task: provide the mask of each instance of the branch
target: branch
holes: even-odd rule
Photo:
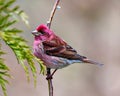
[[[47,25],[50,29],[52,21],[57,8],[58,8],[58,3],[59,5],[60,0],[56,0],[52,10],[48,21],[47,20]]]
[[[49,96],[53,96],[53,89],[52,78],[48,78],[50,79],[46,79],[48,80],[48,84]],[[47,68],[47,77],[51,76],[51,69],[49,68]]]
[[[61,0],[56,0],[52,10],[48,21],[47,20],[47,25],[50,29],[52,21],[57,8],[60,1]],[[48,81],[48,86],[49,92],[49,96],[53,96],[53,89],[52,78],[47,79]],[[49,68],[47,68],[47,77],[51,75],[51,69]]]

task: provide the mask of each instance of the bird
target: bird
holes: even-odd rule
[[[54,74],[58,68],[59,69],[69,66],[67,65],[70,65],[76,63],[82,63],[93,64],[97,65],[102,66],[103,64],[97,62],[87,58],[87,57],[81,55],[67,43],[61,38],[55,34],[52,30],[48,28],[48,26],[44,24],[40,24],[33,32],[32,30],[32,33],[34,36],[33,48],[34,54],[37,58],[43,61],[45,66],[48,68],[53,69],[54,69],[56,70],[52,73]]]

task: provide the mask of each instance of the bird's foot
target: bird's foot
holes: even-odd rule
[[[54,73],[58,70],[56,68],[51,75],[51,72],[49,75],[48,73],[46,79],[48,80],[53,79],[53,77]]]
[[[47,75],[46,79],[48,80],[53,79],[53,75],[51,74],[49,75]]]

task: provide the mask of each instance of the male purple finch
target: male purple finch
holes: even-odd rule
[[[79,55],[75,49],[74,49],[63,40],[59,37],[56,35],[55,34],[52,30],[49,29],[46,25],[42,24],[43,25],[39,25],[36,29],[36,30],[31,33],[35,36],[34,39],[34,44],[33,46],[34,50],[34,54],[35,56],[43,61],[45,66],[48,68],[57,69],[55,70],[62,68],[63,68],[74,63],[86,63],[98,65],[104,65],[99,63],[98,63],[89,59],[87,59],[87,57]]]

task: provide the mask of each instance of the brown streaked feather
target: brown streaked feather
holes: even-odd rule
[[[82,60],[82,59],[87,57],[81,56],[78,54],[77,55],[77,51],[71,47],[71,46],[66,44],[66,42],[65,42],[57,36],[51,36],[55,38],[51,38],[51,40],[47,41],[45,41],[43,43],[44,49],[46,53],[47,54],[52,56],[56,56],[64,58],[67,58],[73,60]]]

